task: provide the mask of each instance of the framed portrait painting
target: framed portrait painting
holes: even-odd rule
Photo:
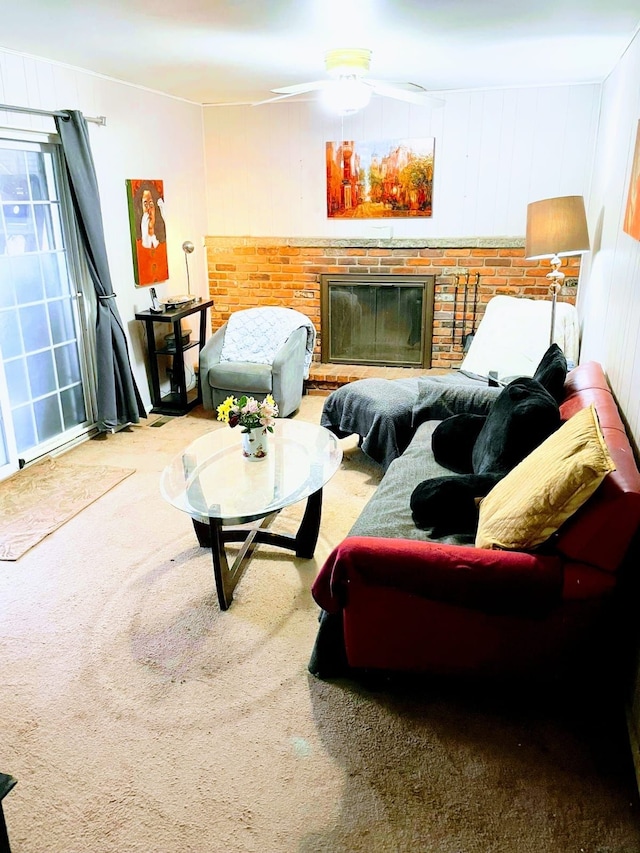
[[[328,218],[397,218],[430,217],[432,213],[435,138],[397,139],[363,143],[347,140],[326,143],[327,211]]]
[[[636,240],[640,240],[640,120],[637,126],[634,155],[629,184],[625,214],[623,224],[623,230]]]
[[[142,179],[127,179],[126,183],[134,273],[136,286],[147,286],[168,280],[168,267],[164,210],[164,192],[162,180]]]

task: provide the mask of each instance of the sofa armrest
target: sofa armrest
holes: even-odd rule
[[[301,327],[293,331],[283,346],[278,350],[272,365],[272,381],[273,395],[280,403],[281,408],[280,417],[286,417],[299,407],[303,391],[305,367],[305,355],[307,336],[307,328]]]
[[[561,558],[520,552],[497,551],[420,541],[369,537],[347,537],[328,557],[312,587],[313,598],[326,612],[335,613],[349,605],[349,585],[353,578],[369,586],[388,587],[403,591],[409,594],[490,613],[542,616],[561,602],[563,585],[563,564]]]
[[[220,362],[220,356],[224,342],[224,338],[226,327],[225,323],[209,338],[200,352],[199,359],[201,369],[207,371],[211,366]]]

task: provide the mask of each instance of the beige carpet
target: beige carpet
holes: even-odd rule
[[[74,465],[70,453],[57,457],[48,457],[18,472],[10,478],[0,483],[0,560],[14,561],[20,558],[25,552],[133,473],[133,469],[124,469],[103,465]]]
[[[632,853],[639,850],[638,801],[621,715],[579,697],[573,703],[551,692],[526,701],[487,685],[466,686],[422,680],[372,691],[351,682],[320,682],[306,671],[319,613],[308,590],[323,560],[346,532],[378,482],[379,472],[348,438],[343,466],[326,488],[317,558],[300,561],[288,552],[259,547],[226,614],[217,607],[209,551],[198,548],[189,518],[162,501],[158,476],[171,457],[206,429],[222,428],[198,411],[159,427],[143,426],[74,448],[70,455],[79,463],[137,468],[134,474],[25,554],[19,564],[0,564],[2,722],[0,768],[19,782],[3,802],[13,853],[458,853]],[[298,417],[317,422],[323,398],[305,397]],[[276,523],[292,532],[296,514],[287,510]]]

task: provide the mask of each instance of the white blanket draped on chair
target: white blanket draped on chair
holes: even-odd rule
[[[495,296],[490,301],[461,366],[463,372],[487,377],[491,371],[496,371],[499,380],[517,376],[532,376],[549,345],[551,310],[551,301],[505,296]],[[576,366],[579,358],[579,326],[576,308],[571,304],[557,302],[554,340],[564,352],[569,368]]]
[[[220,361],[241,362],[264,364],[272,364],[277,352],[296,329],[304,326],[307,330],[304,379],[308,378],[316,339],[316,328],[307,316],[293,309],[278,307],[261,307],[240,311],[231,315],[228,319]]]

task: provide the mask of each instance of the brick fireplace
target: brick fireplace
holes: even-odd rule
[[[364,239],[224,237],[208,236],[206,240],[209,292],[214,304],[211,313],[212,330],[218,329],[235,310],[263,305],[282,305],[294,308],[310,317],[317,329],[318,337],[314,361],[321,362],[322,317],[321,308],[321,279],[322,275],[435,276],[431,338],[431,366],[438,368],[458,367],[464,356],[464,338],[481,319],[488,301],[499,294],[541,299],[549,299],[546,275],[550,269],[548,261],[529,261],[524,259],[524,240],[519,238],[460,238],[445,240],[390,239],[386,240]],[[563,269],[569,282],[578,278],[581,258],[563,258]],[[558,299],[574,303],[576,288],[566,285]]]

